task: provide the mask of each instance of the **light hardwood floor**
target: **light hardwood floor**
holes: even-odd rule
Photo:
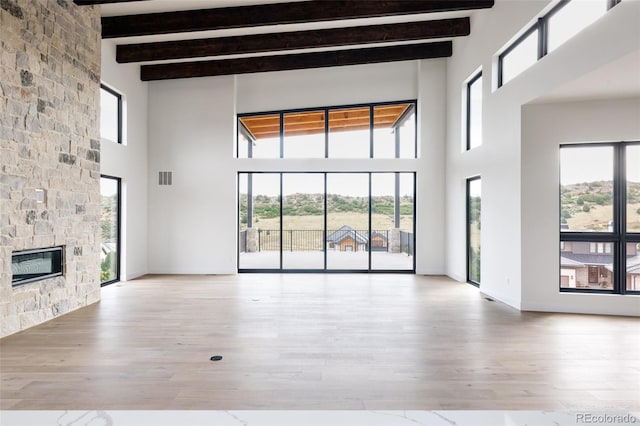
[[[346,275],[249,274],[234,276],[152,276],[103,288],[101,302],[0,341],[0,409],[522,409],[567,410],[596,409],[640,410],[640,347],[638,318],[559,314],[522,313],[500,303],[486,300],[476,288],[444,278],[407,275]],[[214,353],[225,357],[220,362],[209,361]]]

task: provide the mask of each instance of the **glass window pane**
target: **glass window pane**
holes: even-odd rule
[[[325,116],[324,111],[310,111],[284,114],[284,158],[325,158]]]
[[[472,282],[479,284],[481,276],[481,208],[481,179],[477,178],[467,180],[467,213],[468,221],[467,225],[468,245],[468,263],[467,267],[468,275],[467,279]]]
[[[374,158],[396,158],[396,136],[400,136],[395,126],[395,119],[397,116],[395,109],[391,110],[389,106],[376,106],[374,109]],[[398,140],[398,149],[399,147],[399,138]]]
[[[626,289],[629,291],[640,291],[640,242],[627,243],[626,258],[626,269],[627,273],[626,282]]]
[[[242,173],[238,175],[238,190],[239,212],[239,225],[240,231],[247,229],[248,225],[248,183],[248,173]],[[242,249],[241,252],[246,250]]]
[[[339,270],[367,270],[369,266],[368,254],[369,232],[369,173],[327,173],[327,235],[326,239],[327,251],[327,268]]]
[[[371,177],[372,181],[371,199],[372,209],[372,226],[370,244],[372,255],[372,269],[385,270],[413,270],[413,217],[414,203],[413,199],[414,189],[413,173],[373,173]]]
[[[239,248],[239,269],[280,269],[280,174],[272,173],[241,173],[239,180],[240,218],[241,226]],[[242,226],[244,212],[246,216],[246,225]],[[243,213],[243,204],[247,205]]]
[[[597,147],[564,147],[560,150],[561,200],[560,199],[561,209],[560,215],[561,231],[586,231],[613,232],[613,147],[607,146]]]
[[[101,87],[100,92],[100,132],[101,138],[107,139],[119,143],[121,143],[119,136],[119,129],[121,121],[120,115],[120,110],[119,106],[121,101],[120,97],[108,91]]]
[[[104,283],[119,279],[119,264],[120,258],[119,251],[119,221],[118,221],[120,205],[119,204],[119,181],[116,179],[102,177],[100,181],[101,207],[100,223],[101,233],[101,271],[100,273],[101,283]]]
[[[525,70],[537,61],[538,57],[538,31],[536,30],[531,33],[512,50],[502,57],[502,84],[505,84],[513,78]]]
[[[346,109],[335,109],[329,111],[329,158],[370,158],[370,113],[369,107],[357,107]]]
[[[416,148],[416,122],[415,105],[413,112],[408,115],[401,126],[399,127],[400,135],[400,158],[407,159],[412,159],[417,157]]]
[[[467,149],[472,149],[482,144],[482,77],[480,73],[480,76],[469,84],[468,89],[468,100],[469,104],[468,109],[468,136]]]
[[[249,156],[249,143],[250,143],[248,138],[245,134],[244,132],[239,132],[238,137],[238,147],[237,158],[248,158]]]
[[[413,104],[405,104],[378,105],[374,107],[374,158],[415,158],[415,116],[413,112]]]
[[[628,145],[626,148],[626,156],[627,160],[626,169],[627,181],[626,185],[627,215],[627,232],[632,233],[640,232],[640,145]]]
[[[252,141],[251,152],[250,158],[280,158],[280,114],[272,114],[270,115],[263,115],[247,116],[239,118],[239,125],[243,125],[246,129],[249,137]]]
[[[593,253],[592,248],[593,242],[575,241],[565,241],[564,246],[560,251],[560,288],[573,289],[613,290],[614,264],[614,258],[612,253],[599,252]],[[612,245],[614,243],[602,243]]]
[[[548,24],[548,52],[552,51],[603,15],[607,12],[607,0],[591,0],[587,1],[581,0],[573,0],[549,17]]]
[[[282,209],[283,237],[282,249],[283,255],[283,269],[324,269],[324,173],[284,173],[283,178],[283,205]]]

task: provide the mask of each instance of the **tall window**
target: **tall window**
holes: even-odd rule
[[[567,291],[605,292],[621,294],[640,291],[640,168],[640,143],[618,143],[614,144],[582,144],[561,146],[560,154],[560,290]]]
[[[521,36],[504,50],[498,57],[498,88],[506,83],[531,66],[538,60],[552,51],[598,19],[610,9],[620,2],[620,0],[560,0],[551,10],[541,17]]]
[[[469,150],[479,146],[482,144],[482,74],[480,71],[470,79],[466,86],[466,149]]]
[[[123,143],[123,136],[122,103],[122,96],[114,90],[104,85],[101,85],[100,92],[100,132],[101,138],[119,143]]]
[[[350,106],[322,107],[300,110],[292,110],[262,113],[240,114],[238,118],[237,158],[416,158],[416,101],[401,102],[381,103]]]
[[[481,248],[480,244],[481,240],[481,181],[480,177],[475,177],[467,180],[467,281],[475,285],[480,285],[481,259]]]
[[[101,244],[100,258],[101,262],[101,268],[100,277],[102,285],[106,285],[114,282],[120,280],[120,225],[121,203],[121,182],[120,178],[106,176],[102,176],[100,181],[101,207],[100,222]]]

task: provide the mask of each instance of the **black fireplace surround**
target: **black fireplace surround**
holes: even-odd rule
[[[50,278],[63,275],[63,257],[63,247],[51,247],[53,248],[35,249],[12,252],[12,286],[14,287],[25,284]]]

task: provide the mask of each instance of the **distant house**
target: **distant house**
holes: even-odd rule
[[[635,255],[637,256],[631,257],[627,256],[627,290],[640,291],[640,255]]]
[[[604,242],[575,242],[563,241],[560,248],[561,254],[560,260],[561,272],[561,288],[584,288],[613,289],[613,267],[614,255],[612,251],[613,244]],[[638,253],[636,244],[627,244],[627,269],[626,288],[630,290],[640,290],[640,257]]]
[[[338,251],[366,251],[368,247],[368,237],[360,232],[347,225],[345,225],[327,236],[327,248]]]
[[[370,243],[371,251],[388,251],[388,239],[387,232],[373,231],[371,234],[371,239]]]

